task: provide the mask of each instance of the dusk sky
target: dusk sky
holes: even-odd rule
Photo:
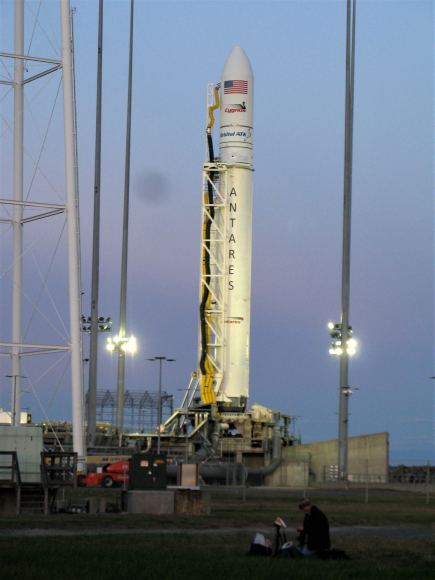
[[[164,368],[164,387],[179,402],[197,362],[197,337],[201,222],[201,174],[204,158],[207,83],[219,81],[224,61],[234,45],[241,45],[249,57],[255,75],[253,252],[250,403],[256,402],[297,417],[296,430],[304,442],[335,438],[338,430],[338,360],[329,355],[328,321],[340,321],[342,203],[343,191],[345,36],[345,1],[135,1],[135,14],[131,190],[127,325],[140,344],[136,357],[127,363],[126,388],[132,390],[156,389],[158,367],[145,359],[162,354],[177,360]],[[430,0],[394,1],[357,0],[351,289],[350,320],[361,349],[350,365],[350,435],[389,431],[391,464],[434,462],[434,373],[433,116],[433,4]],[[118,328],[128,57],[129,0],[105,1],[104,53],[100,315],[111,316]],[[75,0],[75,31],[83,296],[83,313],[90,313],[98,1]],[[26,189],[35,200],[63,194],[62,99],[55,101],[60,77],[58,73],[26,87]],[[26,2],[26,46],[32,55],[58,57],[60,36],[57,1]],[[51,227],[37,225],[25,236],[27,293],[37,295],[63,223],[63,217]],[[59,366],[24,397],[23,405],[30,408],[35,419],[43,418],[33,390],[53,418],[71,418],[70,393]],[[55,326],[68,319],[64,240],[48,277],[53,299],[39,304]],[[12,93],[2,85],[0,95],[1,133],[1,197],[11,197],[11,154]],[[10,337],[10,231],[2,225],[1,287],[1,338]],[[100,337],[98,388],[116,390],[116,359],[104,351],[105,336]],[[0,50],[12,52],[13,0],[0,0]],[[46,318],[25,319],[41,343],[55,339]],[[1,406],[9,406],[8,361],[0,360]],[[11,63],[0,58],[2,80],[13,70]],[[33,172],[43,142],[40,170]],[[39,267],[31,256],[39,248]],[[41,70],[29,64],[29,72]],[[50,132],[44,136],[51,116]]]

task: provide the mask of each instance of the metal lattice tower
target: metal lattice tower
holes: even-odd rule
[[[124,402],[123,406],[124,410],[124,431],[135,432],[155,432],[158,425],[158,418],[159,396],[158,392],[143,390],[145,391],[132,391],[126,390],[124,394]],[[116,423],[117,409],[117,397],[116,393],[109,390],[99,390],[97,393],[97,421],[110,423],[114,425]],[[173,414],[173,395],[168,394],[166,391],[162,391],[161,399],[162,405],[162,414],[163,422]]]
[[[0,355],[9,357],[11,362],[12,403],[11,408],[12,421],[14,425],[19,425],[23,357],[66,352],[70,353],[73,432],[74,448],[80,459],[85,457],[83,429],[82,364],[80,318],[81,313],[80,260],[78,227],[76,131],[74,85],[73,40],[70,4],[68,0],[59,0],[59,10],[61,37],[60,56],[55,58],[25,53],[24,44],[24,0],[14,0],[14,52],[0,52],[0,59],[14,62],[13,78],[0,81],[1,85],[9,85],[13,91],[13,178],[12,191],[1,194],[0,207],[6,215],[0,222],[12,226],[12,322],[11,337],[0,341]],[[46,220],[48,224],[53,217],[62,213],[66,215],[67,234],[69,311],[69,335],[64,344],[44,344],[44,337],[29,344],[23,340],[23,301],[25,278],[23,274],[23,239],[25,227],[36,220]],[[24,195],[23,178],[25,171],[24,148],[25,144],[24,110],[27,105],[24,95],[25,86],[58,71],[62,71],[63,105],[64,169],[65,173],[64,200],[59,203],[52,203],[46,199],[32,200]],[[36,74],[29,73],[30,65],[42,66]]]

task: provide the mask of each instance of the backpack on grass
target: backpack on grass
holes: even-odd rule
[[[249,550],[246,555],[251,556],[272,556],[272,549],[270,540],[266,538],[263,534],[257,532],[252,543]]]

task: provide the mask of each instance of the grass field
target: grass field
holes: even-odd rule
[[[155,579],[222,579],[341,579],[435,579],[435,552],[430,530],[435,520],[435,506],[426,504],[424,496],[397,492],[371,491],[369,505],[364,504],[364,491],[326,491],[310,492],[310,497],[328,514],[332,528],[338,528],[332,538],[334,547],[345,550],[351,559],[347,561],[317,561],[246,557],[255,529],[267,532],[273,538],[272,522],[278,514],[292,527],[300,523],[301,515],[297,508],[299,493],[277,490],[263,490],[249,489],[244,502],[241,492],[212,491],[212,515],[199,517],[144,516],[120,514],[28,516],[0,520],[0,538],[1,578],[18,580],[43,579]],[[346,533],[338,533],[342,526],[374,526],[369,535],[363,536],[346,527]],[[396,527],[404,533],[388,537],[381,526]],[[39,537],[27,536],[31,529]],[[422,529],[428,532],[420,539]],[[76,533],[70,537],[64,533]],[[103,535],[110,530],[112,535]],[[49,532],[56,535],[45,536]]]

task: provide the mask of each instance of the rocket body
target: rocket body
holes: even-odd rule
[[[225,352],[222,383],[219,390],[218,399],[232,400],[237,408],[237,400],[249,399],[249,350],[250,328],[251,278],[252,222],[253,92],[253,76],[250,63],[243,49],[235,47],[230,54],[224,66],[221,81],[220,139],[220,162],[227,164],[228,171],[227,175],[226,258],[226,311],[224,320],[225,330]]]
[[[244,51],[239,47],[234,47],[224,66],[220,86],[219,158],[204,164],[203,224],[200,322],[200,338],[199,342],[200,360],[201,397],[204,403],[217,403],[222,410],[241,411],[245,409],[249,394],[249,356],[252,236],[252,195],[253,103],[253,75],[250,63]]]

